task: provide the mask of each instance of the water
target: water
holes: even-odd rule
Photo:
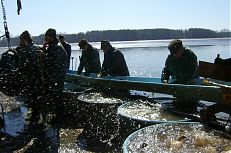
[[[172,114],[168,112],[162,108],[162,105],[157,103],[157,104],[146,101],[140,100],[138,101],[133,101],[127,102],[121,106],[119,108],[117,112],[120,115],[124,116],[128,118],[131,118],[135,120],[137,119],[138,120],[158,122],[165,122],[178,121],[182,120],[181,121],[185,120],[185,118],[181,116],[173,114]]]
[[[122,51],[125,57],[131,76],[159,77],[161,75],[161,71],[164,66],[165,60],[169,53],[167,46],[170,40],[150,40],[146,41],[132,41],[116,42],[112,42],[112,45]],[[52,131],[49,127],[46,133],[51,135],[47,138],[35,139],[34,144],[37,144],[38,148],[43,146],[55,146],[56,152],[92,152],[79,148],[76,142],[81,133],[85,134],[89,136],[86,132],[82,127],[78,127],[77,124],[79,122],[78,117],[74,114],[76,109],[74,105],[75,99],[71,99],[69,106],[71,110],[63,121],[66,125],[59,128],[54,128]],[[201,60],[211,62],[213,62],[217,55],[219,53],[221,58],[231,58],[231,38],[228,39],[183,39],[183,44],[193,50],[198,57],[198,61]],[[14,99],[15,98],[6,97],[0,93],[0,101],[4,106],[5,110],[9,111],[17,107],[21,103]],[[74,59],[72,64],[71,62],[70,68],[76,70],[79,64],[79,57],[82,53],[76,43],[72,44],[72,56]],[[90,43],[95,47],[100,49],[100,42]],[[53,141],[53,138],[55,143],[46,144],[40,143],[47,139],[47,142]],[[101,62],[102,64],[103,58],[103,54],[102,50],[99,50]],[[7,48],[0,48],[0,54],[7,50]],[[120,152],[119,148],[110,150],[113,152]],[[96,134],[99,129],[89,127],[90,130],[92,128]],[[20,112],[16,111],[16,115],[22,113],[23,115],[24,111]],[[112,137],[106,139],[115,140],[112,135]],[[17,127],[21,129],[21,124]],[[102,127],[107,127],[106,125],[102,125]],[[49,137],[52,137],[51,140]],[[84,141],[83,144],[84,147]]]
[[[134,41],[116,42],[112,42],[112,45],[122,51],[125,57],[131,76],[159,77],[161,75],[161,71],[164,66],[167,57],[169,53],[167,47],[170,40],[150,40],[146,41]],[[231,37],[226,39],[182,39],[184,46],[189,48],[193,50],[198,57],[198,61],[200,60],[204,61],[213,62],[217,55],[219,53],[221,58],[231,58]],[[76,44],[72,44],[72,48],[74,49],[72,53],[72,57],[74,57],[73,65],[73,69],[76,70],[78,66],[79,62],[79,56],[81,56],[81,52]],[[100,49],[100,42],[91,43],[95,48]],[[99,50],[101,62],[102,64],[103,58],[103,51]],[[72,63],[69,67],[72,68]]]
[[[231,136],[228,137],[221,133],[211,129],[201,124],[195,123],[186,123],[182,124],[160,124],[156,126],[150,126],[136,132],[128,137],[125,142],[123,147],[125,153],[134,152],[141,153],[146,152],[150,153],[155,152],[169,152],[173,153],[198,152],[203,152],[207,153],[216,152],[229,152],[231,148],[231,140],[230,142]]]
[[[123,101],[121,99],[115,98],[110,97],[106,96],[99,92],[90,92],[92,93],[83,94],[78,97],[79,99],[84,101],[88,103],[96,103],[107,104],[111,104],[122,103]]]

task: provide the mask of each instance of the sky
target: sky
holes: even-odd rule
[[[4,0],[4,2],[8,27],[11,36],[19,36],[24,30],[28,30],[33,36],[44,34],[48,28],[52,28],[56,29],[57,33],[76,34],[80,32],[84,32],[96,30],[108,30],[131,29],[151,29],[160,28],[177,29],[200,28],[204,28],[219,31],[223,29],[227,29],[231,30],[230,16],[231,0],[22,0],[22,7],[21,14],[17,16],[17,9],[16,0]],[[3,23],[0,27],[0,32],[4,32]],[[0,11],[0,18],[2,18],[2,11]]]

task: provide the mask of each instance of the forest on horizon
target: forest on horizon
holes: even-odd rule
[[[81,39],[85,39],[89,41],[90,42],[98,42],[102,40],[117,41],[125,41],[146,40],[152,40],[173,39],[186,39],[207,38],[231,38],[231,31],[227,30],[215,31],[209,29],[197,28],[192,28],[184,30],[163,29],[159,28],[160,29],[149,29],[131,30],[127,29],[121,30],[112,30],[94,31],[90,31],[85,33],[81,32],[77,34],[67,34],[57,33],[57,38],[60,34],[64,35],[65,39],[68,43],[78,43]],[[39,44],[37,45],[42,45],[44,41],[44,34],[42,34],[38,36],[32,36],[34,43]],[[19,37],[12,37],[14,38],[10,38],[10,45],[13,46],[17,46],[19,43]],[[0,43],[0,47],[7,47],[8,43],[6,38],[1,38]]]

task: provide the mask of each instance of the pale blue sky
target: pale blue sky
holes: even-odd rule
[[[22,0],[22,8],[21,15],[17,15],[16,0],[4,0],[9,30],[12,36],[18,36],[23,30],[28,30],[35,36],[44,33],[47,29],[51,27],[56,29],[58,33],[76,33],[97,30],[107,30],[130,29],[145,29],[164,28],[177,29],[200,28],[205,28],[213,30],[231,29],[230,24],[230,0]],[[3,26],[0,25],[0,32],[4,31]],[[2,12],[0,16],[2,19]]]

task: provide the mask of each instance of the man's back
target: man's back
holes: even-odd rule
[[[104,71],[106,71],[110,74],[108,75],[121,76],[129,76],[129,72],[126,62],[122,53],[118,50],[114,48],[111,49],[111,50],[104,54],[104,58],[103,67]]]
[[[88,47],[87,50],[82,52],[82,55],[80,59],[80,65],[78,71],[82,71],[83,67],[85,68],[85,72],[88,73],[99,73],[101,71],[101,67],[99,53],[97,49],[92,47]]]

